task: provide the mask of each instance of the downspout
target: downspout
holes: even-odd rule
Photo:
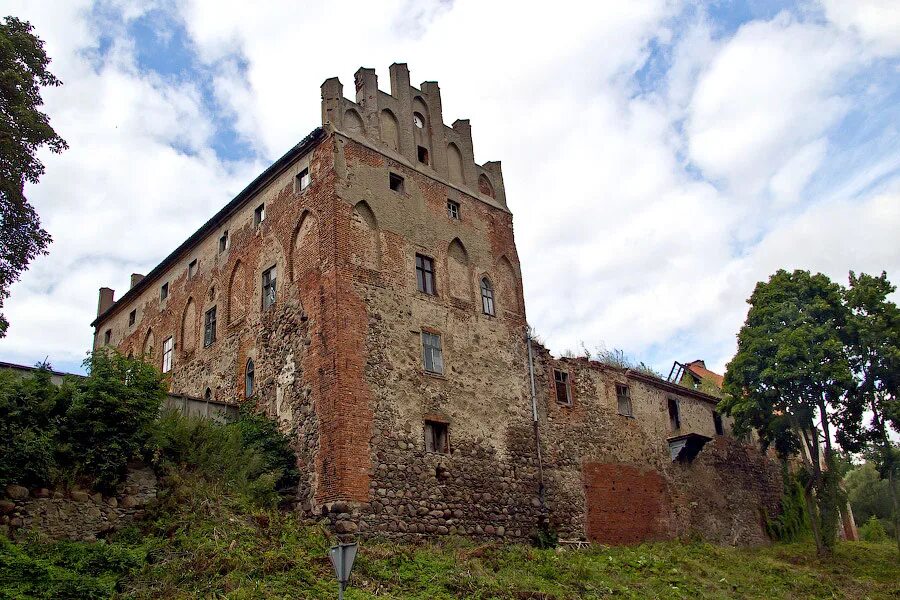
[[[533,356],[530,331],[530,327],[526,328],[526,341],[527,345],[531,392],[532,412],[536,451],[539,475],[539,499],[542,519],[546,513],[545,494],[545,490],[539,429],[539,419],[537,406]]]

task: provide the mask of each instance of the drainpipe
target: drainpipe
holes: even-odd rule
[[[526,326],[526,340],[527,346],[531,392],[532,412],[534,433],[539,474],[539,498],[542,517],[546,514],[545,497],[545,489],[543,471],[540,439],[539,430],[539,420],[536,397],[536,392],[533,355],[530,331],[530,327]]]

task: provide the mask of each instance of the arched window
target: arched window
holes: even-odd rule
[[[248,398],[254,394],[255,372],[254,363],[252,359],[248,359],[246,366],[245,377],[245,397]]]
[[[494,293],[493,288],[488,278],[484,277],[481,281],[481,292],[483,309],[483,313],[487,315],[493,316],[495,315],[494,304]]]

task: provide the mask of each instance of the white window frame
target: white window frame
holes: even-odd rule
[[[174,346],[174,338],[170,336],[164,340],[163,345],[162,372],[166,373],[172,370],[173,366]]]
[[[444,369],[442,345],[442,339],[440,334],[423,331],[421,335],[423,355],[423,369],[427,372],[433,374],[440,375],[444,375]]]

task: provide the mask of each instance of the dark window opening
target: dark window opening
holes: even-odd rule
[[[628,386],[623,384],[616,384],[616,390],[618,409],[619,414],[627,416],[633,416],[631,399],[630,394],[630,390]]]
[[[262,307],[264,310],[269,308],[274,305],[276,297],[276,268],[273,266],[262,273]]]
[[[193,259],[189,264],[188,269],[188,278],[191,279],[196,275],[198,263],[197,259]]]
[[[296,189],[298,193],[306,189],[311,183],[311,179],[308,168],[304,168],[303,170],[299,172],[296,176]]]
[[[455,220],[460,220],[460,204],[452,200],[448,200],[447,205],[448,217]]]
[[[389,181],[390,189],[396,192],[400,193],[404,193],[404,178],[401,176],[394,173],[390,173],[389,177]]]
[[[429,165],[429,154],[427,149],[422,146],[418,146],[417,151],[418,161],[424,164]]]
[[[213,307],[205,313],[204,338],[204,347],[208,347],[216,341],[216,307]]]
[[[434,264],[433,259],[422,255],[416,254],[416,268],[417,286],[419,291],[431,295],[436,295]]]
[[[254,214],[254,225],[256,226],[260,224],[264,221],[266,217],[265,212],[265,204],[261,204],[255,209]]]
[[[109,345],[111,341],[111,329],[109,329],[105,331],[104,336],[104,343],[105,345]]]
[[[667,402],[669,419],[672,430],[679,430],[681,425],[680,416],[680,412],[678,400],[674,398],[668,398]]]
[[[204,395],[204,399],[208,404],[212,399],[212,392],[210,388],[206,388]]]
[[[490,316],[495,316],[494,301],[494,293],[493,288],[489,280],[486,277],[481,279],[481,291],[483,307],[483,313]]]
[[[713,418],[715,430],[716,435],[724,435],[724,430],[722,418],[721,414],[716,411],[713,411]]]
[[[442,375],[444,371],[443,366],[442,350],[441,335],[424,332],[422,334],[423,356],[423,366],[426,372]]]
[[[557,403],[570,406],[572,404],[571,393],[569,378],[569,374],[564,371],[554,369],[554,378],[556,397]]]
[[[432,452],[444,454],[450,454],[448,424],[434,421],[425,421],[424,427],[425,441],[425,448],[427,452]]]
[[[255,367],[252,359],[248,359],[245,372],[245,397],[248,398],[254,394],[255,372]]]
[[[229,239],[227,230],[225,230],[219,240],[219,253],[224,253],[228,248],[228,243]]]
[[[129,321],[129,326],[133,326],[135,324],[136,320],[136,308],[129,313],[129,318],[128,323]]]
[[[169,283],[165,283],[161,286],[160,291],[160,299],[161,301],[166,299],[168,295],[169,291]]]

